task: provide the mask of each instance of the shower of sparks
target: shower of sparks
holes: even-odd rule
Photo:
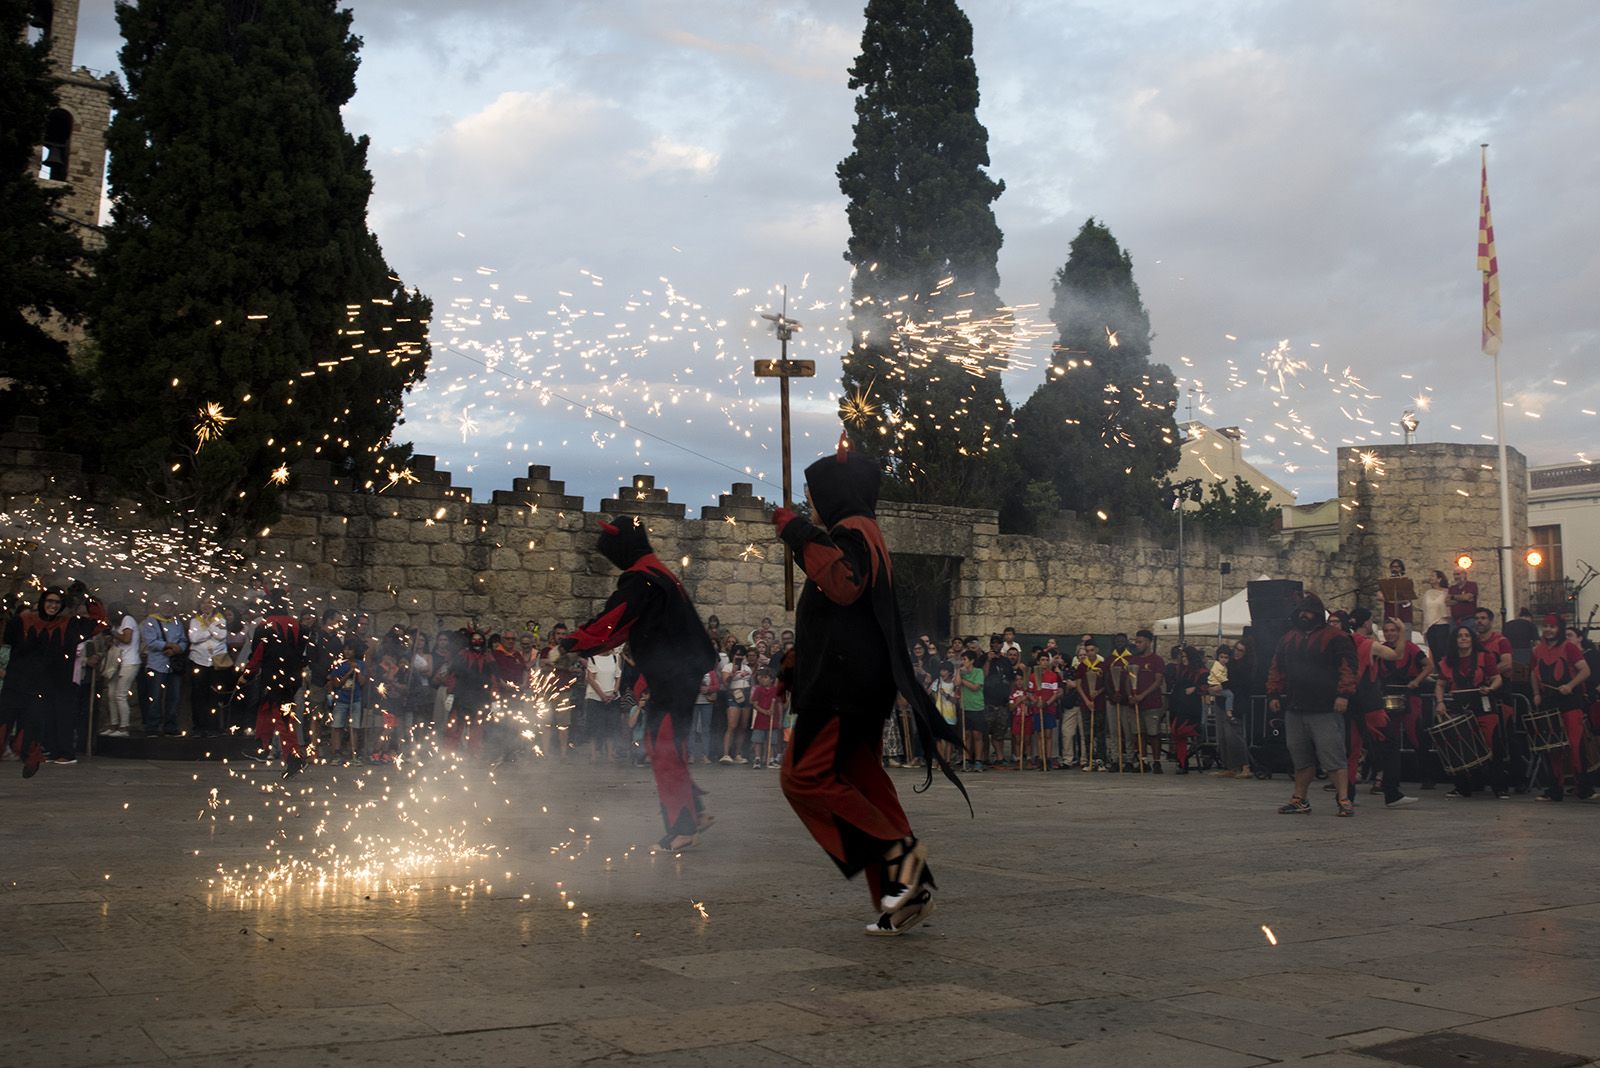
[[[840,400],[840,419],[847,424],[864,427],[877,415],[878,407],[871,399],[871,390],[875,381],[864,387],[858,387],[852,394]]]
[[[1270,927],[1262,925],[1260,929],[1264,934],[1270,945],[1275,946],[1278,944],[1277,939]]]
[[[403,482],[410,484],[418,483],[419,479],[409,467],[397,470],[391,467],[387,473],[388,480],[380,492],[386,491]]]
[[[269,483],[274,485],[281,486],[286,485],[289,480],[290,472],[288,465],[284,464],[280,464],[269,474]]]
[[[1117,331],[1113,331],[1109,326],[1105,326],[1105,330],[1107,338],[1107,344],[1109,348],[1117,348],[1120,344]]]
[[[1364,450],[1359,453],[1359,460],[1364,470],[1379,476],[1383,475],[1385,471],[1382,460],[1375,452]]]
[[[220,439],[227,423],[234,421],[235,417],[225,415],[222,406],[215,402],[208,402],[198,411],[198,419],[194,429],[197,452],[210,441]]]
[[[740,559],[747,561],[751,559],[761,560],[765,558],[762,549],[753,543],[749,543],[740,553]]]
[[[468,442],[471,435],[477,433],[480,428],[478,422],[471,416],[470,409],[464,409],[461,413],[458,420],[458,429],[464,444]]]
[[[710,917],[703,901],[691,901],[692,908],[696,910],[702,919],[709,921]]]

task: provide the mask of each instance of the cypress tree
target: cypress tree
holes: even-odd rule
[[[997,255],[1003,239],[991,206],[1005,186],[988,176],[987,132],[976,116],[979,96],[970,22],[953,0],[868,0],[860,54],[849,71],[855,101],[854,149],[837,170],[851,232],[845,259],[855,267],[853,343],[844,365],[842,414],[855,444],[888,455],[892,469],[883,493],[906,499],[979,505],[999,503],[1012,417],[997,374],[1003,366],[1004,315],[998,295]]]
[[[41,327],[47,321],[74,322],[80,317],[84,293],[85,249],[57,211],[64,189],[47,187],[38,182],[33,164],[57,98],[48,58],[48,38],[26,41],[35,5],[25,0],[0,0],[0,250],[0,372],[0,427],[8,427],[15,415],[49,410],[58,414],[48,425],[59,426],[59,417],[74,410],[67,403],[79,388],[67,345]]]
[[[1069,260],[1055,275],[1052,319],[1059,330],[1045,381],[1017,411],[1018,454],[1026,479],[1054,486],[1060,506],[1090,516],[1101,510],[1115,518],[1159,516],[1163,508],[1161,481],[1180,459],[1179,433],[1174,418],[1178,395],[1170,369],[1151,362],[1151,324],[1134,278],[1132,260],[1106,226],[1090,217],[1072,242]]]
[[[101,351],[101,380],[116,384],[107,415],[106,466],[175,509],[233,529],[271,517],[283,468],[306,456],[327,458],[366,481],[376,479],[405,391],[426,372],[428,300],[397,282],[365,222],[372,181],[366,165],[368,142],[345,131],[339,108],[353,96],[360,41],[350,33],[351,14],[330,0],[146,0],[117,6],[126,87],[109,133],[113,217],[101,268],[93,323]]]

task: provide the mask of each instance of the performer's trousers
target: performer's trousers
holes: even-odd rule
[[[1198,738],[1198,729],[1195,724],[1184,721],[1174,720],[1171,729],[1172,740],[1175,758],[1180,769],[1186,766],[1191,742]]]
[[[811,835],[849,879],[864,869],[875,909],[882,893],[880,861],[893,843],[912,836],[910,824],[881,761],[881,730],[862,728],[843,738],[839,714],[828,712],[815,713],[824,722],[807,724],[809,713],[801,711],[796,728],[797,742],[783,756],[780,783],[787,799]]]
[[[692,836],[696,834],[702,805],[700,799],[702,791],[695,785],[688,767],[689,730],[684,729],[693,716],[692,702],[677,716],[657,705],[652,694],[652,705],[647,707],[645,743],[657,789],[665,832],[662,844],[677,836]]]
[[[292,720],[292,712],[295,706],[294,695],[290,693],[263,694],[257,710],[256,727],[256,745],[269,750],[273,736],[278,738],[284,758],[299,757],[301,752],[296,730]]]
[[[1349,726],[1348,789],[1353,792],[1364,747],[1370,745],[1373,751],[1376,770],[1381,782],[1386,802],[1393,802],[1403,795],[1399,787],[1403,723],[1391,719],[1387,711],[1380,709],[1363,714],[1352,714],[1347,717]]]
[[[1131,705],[1108,704],[1108,727],[1112,741],[1117,747],[1116,759],[1120,763],[1136,762],[1141,756],[1137,749],[1138,739],[1135,708]]]
[[[1491,755],[1489,763],[1485,766],[1455,777],[1455,789],[1460,794],[1470,796],[1477,785],[1486,784],[1497,793],[1503,793],[1508,789],[1511,777],[1506,739],[1509,723],[1503,720],[1499,711],[1475,714],[1479,731]]]

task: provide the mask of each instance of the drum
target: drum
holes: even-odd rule
[[[1586,729],[1581,740],[1581,756],[1587,772],[1593,774],[1600,771],[1600,736],[1591,729]]]
[[[1384,695],[1383,708],[1393,717],[1404,715],[1408,712],[1409,696],[1402,693],[1393,693]]]
[[[1460,775],[1490,762],[1490,753],[1472,715],[1454,715],[1441,720],[1427,730],[1445,774]]]
[[[1522,718],[1527,735],[1530,750],[1534,752],[1550,752],[1565,749],[1568,745],[1560,711],[1556,709],[1544,709],[1525,713]]]

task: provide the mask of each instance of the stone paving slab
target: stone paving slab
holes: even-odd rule
[[[650,851],[660,826],[647,770],[533,763],[441,781],[427,821],[465,827],[493,846],[491,858],[443,863],[389,884],[374,876],[308,881],[255,898],[223,891],[217,872],[271,861],[270,844],[314,842],[316,820],[370,801],[382,828],[384,792],[406,788],[393,769],[314,770],[287,795],[266,779],[249,786],[219,766],[90,761],[24,782],[0,763],[0,995],[14,1009],[0,1061],[6,1065],[214,1064],[280,1066],[603,1064],[652,1066],[925,1064],[1372,1068],[1392,1064],[1366,1052],[1417,1036],[1462,1034],[1600,1062],[1600,807],[1509,802],[1452,806],[1437,798],[1391,813],[1363,795],[1357,820],[1334,820],[1322,797],[1312,817],[1277,817],[1284,782],[993,773],[972,777],[975,821],[951,789],[902,794],[936,861],[939,911],[904,939],[867,939],[859,932],[871,915],[863,885],[843,882],[785,807],[772,774],[696,767],[719,822],[696,849],[671,857]],[[205,803],[212,787],[227,801],[215,823]]]

